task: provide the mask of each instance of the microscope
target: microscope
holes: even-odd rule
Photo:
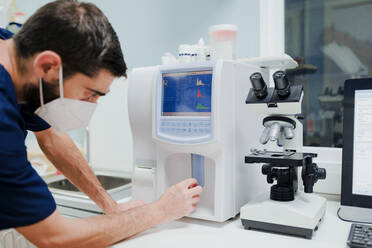
[[[256,113],[262,114],[262,133],[258,141],[252,141],[253,147],[251,147],[250,154],[245,156],[245,164],[252,164],[258,163],[262,165],[261,173],[266,177],[267,183],[272,184],[270,192],[266,192],[242,207],[240,218],[245,229],[253,229],[305,237],[311,239],[313,232],[316,231],[324,216],[326,208],[326,200],[319,196],[312,194],[314,185],[318,180],[327,178],[325,169],[319,167],[312,161],[318,154],[302,152],[303,142],[303,128],[301,122],[301,106],[303,98],[303,86],[290,84],[284,71],[276,71],[272,76],[275,87],[268,87],[260,71],[249,76],[252,86],[246,99],[246,106]],[[305,192],[300,192],[299,185],[298,167],[302,167],[301,176]]]

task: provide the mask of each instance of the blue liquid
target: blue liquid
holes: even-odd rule
[[[193,154],[191,154],[192,175],[192,177],[196,179],[197,180],[199,185],[203,187],[204,185],[204,175],[205,177],[204,170],[204,165],[205,157],[201,155]]]

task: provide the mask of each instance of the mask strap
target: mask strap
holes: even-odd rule
[[[44,106],[43,94],[42,77],[41,79],[40,77],[39,84],[40,88],[39,86],[40,92],[40,100],[41,106]]]
[[[63,69],[61,64],[59,72],[59,84],[60,94],[60,98],[62,99],[64,98],[63,85]]]

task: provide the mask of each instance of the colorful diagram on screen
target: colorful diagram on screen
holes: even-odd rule
[[[211,116],[211,104],[212,82],[212,70],[206,70],[204,71],[183,72],[177,73],[163,73],[162,98],[162,116]]]

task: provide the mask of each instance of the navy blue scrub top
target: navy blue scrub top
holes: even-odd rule
[[[15,90],[11,77],[4,67],[0,64],[0,230],[34,224],[50,216],[56,210],[56,204],[46,184],[32,167],[27,158],[27,152],[25,144],[25,139],[27,134],[27,130],[34,131],[41,131],[50,128],[50,125],[33,113],[28,111],[26,105],[18,105]],[[8,39],[12,37],[12,33],[0,28],[0,39]]]

